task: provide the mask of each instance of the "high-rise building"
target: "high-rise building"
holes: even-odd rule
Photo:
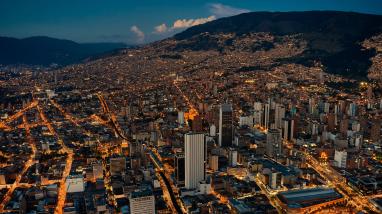
[[[348,115],[354,117],[356,115],[357,107],[356,103],[350,103],[348,111]]]
[[[236,149],[230,148],[229,147],[228,153],[229,165],[235,167],[237,165],[238,153]]]
[[[329,113],[327,116],[327,127],[328,127],[327,131],[333,132],[335,129],[335,119],[336,115],[333,113]]]
[[[133,214],[154,214],[155,212],[155,198],[151,190],[147,189],[145,190],[140,190],[132,192],[129,197],[130,207],[130,213]]]
[[[270,122],[269,118],[270,114],[270,105],[271,104],[267,103],[265,105],[264,103],[264,108],[262,118],[263,116],[262,122],[262,126],[267,129],[269,128],[269,124]]]
[[[335,161],[335,165],[340,168],[346,168],[347,158],[347,153],[348,152],[344,151],[335,150],[334,161]]]
[[[292,141],[294,138],[294,121],[293,119],[285,118],[283,120],[282,137],[284,140],[288,141]]]
[[[219,159],[219,156],[215,155],[210,155],[209,158],[209,168],[214,171],[216,171],[220,168],[217,167],[219,167],[218,163]]]
[[[344,119],[340,121],[340,132],[343,136],[347,136],[347,132],[349,127],[349,120],[346,118],[344,118]]]
[[[179,125],[182,125],[180,126],[184,125],[184,112],[183,111],[179,111],[178,114],[178,121]]]
[[[228,147],[232,145],[233,137],[233,131],[232,112],[232,105],[228,104],[222,104],[220,107],[219,127],[219,146],[224,147]]]
[[[213,123],[210,127],[210,135],[211,137],[215,137],[216,135],[216,127]]]
[[[370,138],[373,142],[377,142],[380,141],[381,129],[381,121],[377,119],[373,120],[372,123],[370,133]]]
[[[315,110],[316,106],[316,102],[314,98],[309,98],[309,103],[308,110],[310,114],[313,114]]]
[[[262,125],[263,111],[261,110],[257,111],[259,110],[255,110],[253,115],[254,119],[254,124],[257,125]]]
[[[185,187],[188,189],[193,189],[198,188],[199,182],[205,180],[205,135],[200,133],[186,133],[185,136]]]
[[[319,122],[317,121],[312,121],[311,124],[311,134],[314,135],[318,135],[319,133]]]
[[[282,177],[281,173],[276,171],[272,171],[269,175],[269,186],[273,189],[277,189],[281,187],[282,185]]]
[[[185,158],[184,153],[177,153],[175,156],[174,162],[175,174],[175,179],[178,185],[184,185],[185,179]]]
[[[283,124],[282,125],[282,120],[285,116],[285,107],[280,104],[276,104],[275,111],[275,128],[280,129],[281,129]]]
[[[270,129],[267,134],[266,141],[266,154],[270,157],[276,157],[282,154],[282,143],[281,134],[279,130],[277,129]]]

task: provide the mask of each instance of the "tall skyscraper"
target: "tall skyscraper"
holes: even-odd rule
[[[282,120],[285,116],[285,108],[284,106],[280,104],[276,104],[275,111],[275,128],[280,129],[281,129],[283,124],[282,125]]]
[[[186,133],[185,136],[185,187],[188,189],[193,189],[198,188],[199,182],[204,180],[205,178],[205,135],[200,133]]]
[[[293,119],[285,118],[281,121],[283,121],[282,136],[283,139],[287,141],[292,141],[294,138],[294,121]]]
[[[267,134],[266,141],[266,154],[270,157],[277,157],[277,156],[282,154],[282,143],[281,134],[279,130],[277,129],[270,129]]]
[[[374,119],[372,122],[371,128],[370,131],[370,138],[373,142],[377,142],[380,141],[381,131],[380,132],[381,128],[381,121],[377,119]]]
[[[351,103],[349,104],[348,115],[354,117],[356,115],[357,107],[356,103]]]
[[[178,114],[178,121],[179,125],[183,126],[185,121],[184,120],[184,112],[183,111],[179,111]]]
[[[265,104],[264,104],[263,117],[262,122],[262,126],[267,129],[269,128],[269,124],[270,122],[269,118],[270,114],[270,105],[271,104],[267,103]]]
[[[177,185],[183,185],[185,180],[185,157],[183,153],[177,153],[175,156],[174,164],[175,172],[175,179],[177,183]]]
[[[219,127],[219,146],[224,147],[228,147],[232,145],[233,137],[233,131],[232,112],[232,105],[230,104],[223,104],[220,106]]]

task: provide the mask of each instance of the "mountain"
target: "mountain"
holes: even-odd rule
[[[60,65],[65,65],[79,62],[87,58],[99,55],[118,49],[126,47],[126,45],[122,43],[85,43],[81,44],[68,40],[58,39],[42,36],[38,36],[21,39],[6,37],[0,37],[0,64],[6,65],[13,64],[43,65],[49,65],[53,63]]]
[[[299,54],[276,60],[280,63],[297,63],[310,66],[316,61],[320,61],[327,72],[351,76],[366,76],[369,69],[372,63],[370,59],[377,54],[374,48],[367,49],[360,44],[365,40],[382,33],[382,16],[378,15],[363,14],[351,12],[327,11],[309,11],[305,12],[253,12],[220,19],[192,27],[174,36],[178,43],[173,50],[209,50],[214,49],[222,52],[232,49],[235,40],[240,39],[249,35],[263,32],[271,34],[275,38],[270,41],[261,41],[256,43],[250,48],[254,51],[274,48],[285,40],[289,36],[294,36],[296,40],[306,42],[306,46],[303,51]]]

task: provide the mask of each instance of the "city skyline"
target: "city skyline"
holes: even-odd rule
[[[0,16],[0,32],[28,34],[33,30],[87,40],[122,32],[119,37],[143,45],[126,46],[120,43],[100,43],[84,44],[42,36],[24,39],[0,37],[0,213],[72,214],[77,213],[111,214],[224,213],[310,214],[349,213],[377,214],[382,212],[382,15],[337,11],[318,10],[331,8],[362,11],[381,11],[382,7],[378,2],[362,5],[357,1],[319,1],[276,1],[235,1],[180,3],[175,1],[138,3],[117,1],[106,4],[96,1],[65,2],[59,5],[43,0],[19,5],[24,8],[10,10]],[[176,33],[173,37],[150,43],[150,41],[167,37]],[[271,12],[292,9],[303,11],[285,12]],[[8,7],[16,6],[16,2],[6,2]]]

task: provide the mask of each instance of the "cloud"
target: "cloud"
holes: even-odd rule
[[[216,19],[217,18],[213,15],[210,16],[205,18],[189,19],[179,19],[175,21],[174,22],[171,26],[170,24],[171,27],[169,27],[164,23],[154,27],[154,34],[163,34],[172,32],[176,30],[187,28],[198,25],[203,24]]]
[[[142,43],[144,41],[145,37],[144,31],[143,33],[136,25],[134,25],[129,29],[136,35],[137,38],[137,42]]]
[[[212,3],[214,4],[209,4],[209,9],[212,14],[216,17],[223,17],[236,15],[238,14],[250,12],[250,10],[245,9],[241,8],[237,8],[226,5],[225,5],[218,3]]]
[[[159,25],[154,27],[154,33],[160,34],[165,33],[169,30],[166,24],[162,23],[164,24]]]
[[[213,4],[208,4],[211,15],[209,17],[192,19],[179,19],[177,20],[169,27],[164,23],[154,27],[154,34],[162,34],[169,33],[175,30],[186,28],[206,23],[214,20],[221,17],[231,16],[239,14],[244,13],[250,12],[250,10],[242,8],[236,8],[228,5],[224,5],[219,3],[211,3]]]
[[[213,15],[206,18],[190,19],[180,19],[176,20],[173,24],[172,29],[175,29],[186,28],[198,25],[215,20],[216,18],[217,17]]]

